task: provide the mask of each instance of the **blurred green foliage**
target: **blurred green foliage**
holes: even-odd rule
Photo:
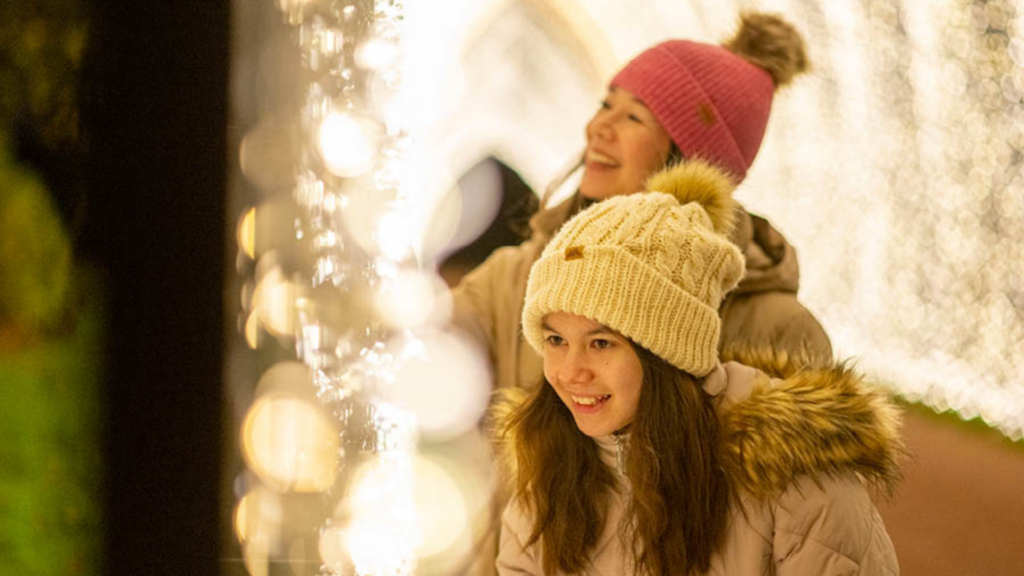
[[[0,126],[9,125],[16,120],[27,125],[33,136],[45,147],[52,150],[79,150],[81,143],[78,97],[79,73],[87,37],[87,21],[84,4],[79,0],[0,1]]]
[[[0,320],[8,330],[23,334],[33,334],[54,327],[64,313],[71,269],[71,248],[70,241],[50,196],[42,182],[36,175],[14,161],[6,144],[6,140],[0,129],[0,176],[2,192],[0,196]]]
[[[69,576],[99,574],[102,544],[101,451],[100,351],[103,332],[100,298],[83,298],[70,326],[59,334],[13,348],[0,348],[0,387],[3,399],[0,403],[0,445],[0,574],[24,576]],[[82,272],[76,282],[83,294],[97,294],[95,282]]]
[[[100,369],[104,327],[99,281],[74,259],[72,242],[42,175],[32,170],[30,158],[21,157],[23,144],[61,159],[77,159],[83,152],[78,109],[79,72],[87,34],[84,4],[80,0],[0,1],[0,439],[0,575],[39,576],[99,574],[102,562],[101,433]]]

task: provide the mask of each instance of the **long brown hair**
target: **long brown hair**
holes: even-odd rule
[[[710,398],[700,389],[700,380],[678,369],[634,343],[643,368],[643,383],[636,415],[630,425],[625,472],[632,485],[619,533],[632,554],[638,575],[659,576],[705,573],[709,568],[711,556],[721,543],[728,518],[730,487],[718,464],[718,420]],[[572,574],[584,571],[606,523],[608,498],[617,485],[614,473],[600,460],[597,443],[579,431],[570,412],[546,380],[505,419],[502,432],[513,444],[518,468],[515,483],[515,496],[533,516],[533,527],[525,546],[541,544],[543,572]]]

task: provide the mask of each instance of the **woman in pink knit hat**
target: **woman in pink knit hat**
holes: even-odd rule
[[[455,290],[455,324],[474,337],[492,354],[496,388],[531,385],[540,379],[540,360],[518,334],[527,272],[555,231],[570,217],[591,202],[644,189],[644,183],[654,172],[681,159],[701,158],[739,184],[745,176],[762,142],[774,93],[807,67],[802,39],[793,27],[775,15],[745,14],[734,37],[721,46],[681,40],[663,42],[639,54],[612,79],[602,104],[586,127],[587,147],[581,166],[583,173],[578,193],[559,205],[544,208],[531,219],[532,236],[522,245],[500,249],[462,280]],[[731,238],[747,258],[747,270],[739,286],[722,305],[723,332],[719,350],[729,355],[739,348],[770,346],[783,349],[806,361],[828,361],[832,355],[830,342],[818,321],[797,299],[799,272],[795,250],[766,220],[737,209],[737,224]]]
[[[642,191],[651,175],[682,160],[701,160],[714,173],[736,185],[743,180],[760,147],[775,92],[807,68],[803,42],[793,27],[776,15],[744,14],[735,36],[721,46],[674,39],[651,47],[633,59],[611,80],[605,99],[586,127],[587,148],[579,167],[584,171],[578,192],[566,201],[543,209],[531,219],[532,236],[522,245],[498,249],[454,289],[454,324],[480,342],[492,359],[496,389],[535,387],[542,377],[541,358],[524,339],[519,328],[529,270],[557,230],[575,214],[596,201]],[[783,351],[788,362],[804,365],[826,363],[832,358],[831,343],[817,320],[797,299],[799,272],[795,251],[767,221],[736,207],[728,216],[736,222],[728,237],[745,257],[746,266],[739,284],[717,308],[722,324],[716,350],[725,358],[741,357],[761,348]],[[492,529],[488,546],[493,559],[496,531]],[[483,552],[483,569],[473,573],[486,574],[491,568]],[[495,510],[505,501],[499,494]]]

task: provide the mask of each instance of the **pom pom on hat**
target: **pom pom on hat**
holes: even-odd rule
[[[693,201],[699,203],[708,214],[715,232],[729,237],[735,227],[738,203],[731,197],[735,186],[732,180],[720,170],[706,163],[698,161],[688,161],[666,168],[652,175],[646,182],[645,189],[669,194],[675,197],[682,206]]]
[[[734,36],[723,44],[725,48],[768,72],[772,79],[776,89],[789,83],[794,77],[807,70],[808,64],[804,43],[800,35],[793,26],[777,15],[753,12],[743,12],[741,16],[740,27]]]

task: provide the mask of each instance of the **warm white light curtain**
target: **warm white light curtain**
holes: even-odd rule
[[[429,79],[438,70],[431,93],[441,103],[429,124],[441,126],[447,165],[456,175],[490,152],[497,155],[540,191],[583,147],[583,128],[611,74],[633,55],[657,40],[675,36],[715,42],[731,34],[740,8],[781,12],[803,32],[814,69],[777,96],[765,142],[750,174],[736,194],[750,209],[766,216],[799,248],[802,278],[801,298],[824,323],[840,356],[858,358],[860,367],[883,376],[905,397],[970,418],[979,416],[1012,438],[1024,438],[1024,103],[1024,7],[1008,1],[855,0],[742,2],[654,0],[638,4],[603,0],[495,1],[464,3],[467,11],[426,9],[424,31],[459,28],[458,35],[435,34],[436,52],[420,53],[420,74]]]

